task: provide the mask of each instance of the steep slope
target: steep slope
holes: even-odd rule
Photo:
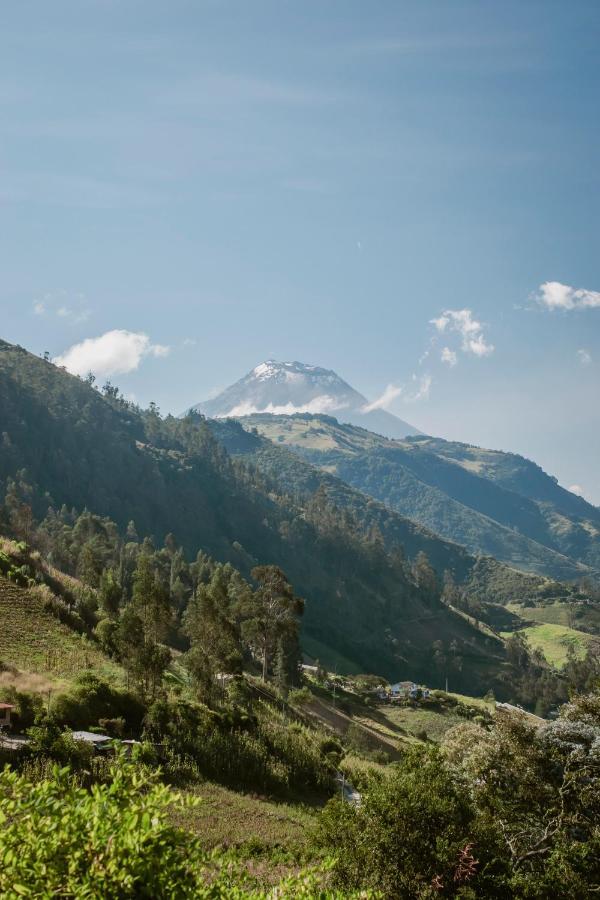
[[[305,502],[319,491],[324,492],[341,516],[348,511],[364,533],[379,535],[389,549],[400,546],[411,560],[421,551],[425,552],[438,574],[447,571],[475,597],[481,601],[506,602],[512,599],[562,596],[569,593],[571,589],[552,580],[510,567],[489,556],[474,556],[457,543],[442,538],[426,527],[397,513],[389,506],[370,498],[366,493],[353,487],[325,468],[320,468],[307,462],[279,443],[274,443],[258,433],[257,428],[247,432],[241,423],[234,420],[212,420],[207,423],[214,435],[233,457],[239,457],[251,462],[258,470],[274,480],[299,502]],[[335,423],[335,428],[346,428]]]
[[[197,404],[192,409],[211,418],[219,418],[243,416],[258,412],[292,414],[296,412],[323,413],[335,413],[342,421],[352,423],[395,438],[419,434],[416,429],[397,417],[383,410],[369,409],[368,400],[332,371],[298,362],[278,362],[270,360],[259,365],[236,383],[214,398]]]
[[[329,416],[256,416],[245,418],[246,427],[254,427],[279,445],[283,444],[305,459],[337,475],[348,483],[449,539],[464,545],[471,552],[492,555],[512,566],[561,579],[577,579],[600,565],[600,511],[561,488],[536,465],[518,456],[485,450],[423,436],[394,441],[339,423]]]
[[[84,671],[91,669],[107,678],[117,678],[119,674],[118,666],[103,655],[96,645],[57,620],[46,607],[41,593],[20,587],[0,576],[0,662],[9,669],[4,678],[5,683],[25,687],[29,680],[29,672],[38,675],[37,687],[43,678],[47,679],[50,687],[55,680],[67,681]],[[19,674],[11,678],[10,667],[15,667]]]
[[[38,517],[44,515],[49,505],[87,508],[114,519],[123,529],[132,518],[140,534],[162,536],[172,531],[191,557],[200,547],[219,560],[229,560],[246,574],[255,563],[280,564],[307,601],[303,632],[327,663],[344,657],[355,670],[376,670],[393,678],[404,675],[432,679],[433,642],[457,642],[465,662],[458,676],[466,687],[487,689],[492,682],[502,691],[503,647],[418,587],[401,561],[388,556],[378,542],[365,539],[362,528],[338,520],[327,504],[315,510],[301,498],[291,499],[285,486],[234,463],[200,417],[162,420],[155,411],[141,412],[108,390],[103,396],[88,384],[19,348],[0,342],[0,408],[2,412],[2,452],[0,456],[0,483],[17,476],[28,485],[28,497]],[[416,531],[411,554],[421,546]],[[423,546],[436,542],[434,536],[428,536]]]

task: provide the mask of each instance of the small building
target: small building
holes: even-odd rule
[[[12,704],[7,703],[3,702],[0,702],[0,728],[4,728],[8,729],[11,725],[11,713],[17,708]]]
[[[403,681],[390,685],[390,697],[397,699],[407,698],[416,695],[418,687],[413,681]]]
[[[74,741],[78,741],[92,745],[96,751],[103,751],[109,748],[112,744],[114,740],[112,737],[87,731],[72,731],[71,736]]]
[[[390,685],[389,693],[390,699],[428,699],[430,695],[429,688],[422,687],[411,681],[404,681]]]

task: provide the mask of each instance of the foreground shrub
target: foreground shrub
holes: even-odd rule
[[[79,786],[67,768],[55,768],[49,778],[34,783],[7,768],[0,776],[0,896],[6,900],[29,898],[85,898],[89,900],[127,900],[135,897],[155,900],[239,898],[306,898],[341,899],[342,895],[325,887],[327,864],[289,879],[268,892],[257,887],[232,855],[221,857],[204,852],[195,838],[169,823],[169,809],[175,804],[183,805],[185,801],[158,782],[157,775],[118,759],[112,768],[110,781],[87,790]]]
[[[197,844],[167,822],[167,810],[173,795],[153,777],[123,763],[113,767],[111,783],[95,786],[89,791],[77,786],[67,769],[54,768],[53,779],[32,783],[22,775],[6,770],[0,776],[0,794],[3,798],[0,814],[0,896],[7,898],[26,896],[37,897],[89,897],[93,898],[146,897],[196,897],[194,868],[200,860]]]

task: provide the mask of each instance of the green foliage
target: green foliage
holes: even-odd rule
[[[485,682],[498,664],[482,638],[465,622],[441,607],[428,621],[422,615],[426,600],[408,572],[397,549],[389,557],[385,551],[406,543],[406,554],[413,556],[423,548],[434,566],[464,571],[473,563],[467,555],[352,491],[352,504],[337,504],[337,494],[308,498],[316,492],[322,475],[310,466],[310,490],[289,488],[280,466],[276,481],[253,468],[254,459],[232,460],[202,417],[162,418],[155,407],[144,412],[125,402],[111,384],[102,391],[17,348],[0,342],[0,402],[3,412],[4,447],[0,459],[0,480],[7,497],[2,514],[11,533],[28,535],[41,549],[48,548],[53,564],[85,579],[86,589],[74,609],[91,632],[97,621],[94,603],[100,603],[100,618],[116,621],[117,586],[106,584],[102,574],[110,569],[122,591],[121,608],[132,596],[132,580],[142,535],[175,533],[183,551],[192,555],[200,547],[222,562],[231,562],[247,578],[253,566],[272,564],[284,571],[297,594],[307,599],[303,633],[324,645],[331,665],[340,652],[365,672],[376,654],[383,675],[402,678],[398,663],[405,659],[406,674],[424,678],[430,667],[421,650],[444,631],[479,646],[469,659],[486,658]],[[174,552],[166,547],[158,552],[161,586],[167,588],[174,617],[169,638],[185,650],[185,640],[179,629],[180,615],[194,589]],[[41,528],[13,518],[11,509],[29,505],[36,520],[46,517]],[[137,622],[128,622],[122,652],[136,669],[134,654],[124,652]],[[469,662],[464,685],[471,687],[478,664]],[[239,444],[254,440],[239,427],[236,433]],[[148,662],[160,668],[160,655],[152,651]],[[96,514],[73,515],[72,509],[92,509]],[[101,632],[106,648],[115,650],[108,634]],[[415,622],[408,636],[403,626],[407,618]],[[283,449],[282,467],[290,455]]]
[[[379,890],[385,897],[433,897],[436,893],[447,896],[462,887],[476,887],[480,896],[490,896],[484,891],[495,882],[490,859],[492,847],[486,834],[485,844],[475,825],[475,813],[464,784],[446,768],[438,751],[414,751],[408,753],[389,777],[372,778],[359,806],[343,803],[338,798],[330,802],[323,813],[315,838],[318,846],[336,853],[335,882],[342,888],[364,887]]]
[[[58,696],[53,700],[51,709],[53,718],[62,724],[78,730],[88,730],[94,726],[99,726],[101,719],[122,719],[125,723],[128,733],[133,735],[139,731],[144,714],[144,706],[136,696],[127,691],[113,686],[92,673],[84,673],[78,677],[69,691]]]
[[[0,895],[7,898],[31,897],[48,898],[52,897],[127,898],[222,897],[220,889],[213,890],[203,883],[202,870],[210,863],[194,839],[168,822],[168,808],[178,799],[152,776],[134,766],[116,765],[112,770],[110,784],[96,786],[90,791],[78,787],[65,769],[54,769],[53,778],[32,784],[24,777],[6,770],[0,776],[0,790],[3,800],[0,816]]]

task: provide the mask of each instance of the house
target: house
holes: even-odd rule
[[[319,671],[319,667],[315,665],[303,664],[302,663],[301,668],[304,673],[308,675],[317,676]]]
[[[11,725],[11,713],[17,708],[13,705],[8,703],[0,702],[0,728],[4,728],[8,729]]]
[[[390,695],[392,699],[401,699],[415,696],[418,689],[418,687],[413,681],[403,681],[390,685]]]
[[[103,751],[109,748],[113,742],[113,738],[109,736],[86,731],[72,731],[71,736],[74,741],[79,741],[93,746],[94,750],[99,751]]]
[[[390,685],[389,695],[391,699],[429,699],[430,693],[428,688],[422,687],[411,681],[404,681]]]

